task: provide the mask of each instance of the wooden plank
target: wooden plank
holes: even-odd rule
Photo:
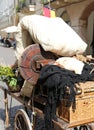
[[[47,105],[46,104],[47,101],[45,97],[41,96],[35,96],[34,98],[34,102],[35,101],[43,105]]]
[[[21,96],[19,92],[15,93],[11,93],[9,92],[10,97],[11,96],[21,103],[25,106],[30,109],[32,109],[32,106],[30,104],[30,98],[28,98]]]
[[[57,117],[57,121],[53,120],[52,119],[54,126],[54,128],[57,130],[64,130],[68,128],[68,124],[70,123],[65,122],[65,121],[58,118]]]

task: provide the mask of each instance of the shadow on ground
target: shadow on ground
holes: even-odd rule
[[[9,109],[9,112],[10,124],[12,128],[12,130],[13,130],[14,126],[14,118],[16,113],[18,109],[24,109],[22,105],[18,106],[16,106]],[[0,120],[2,120],[5,124],[5,109],[0,109]]]
[[[24,109],[25,110],[23,106],[24,105],[20,105],[18,106],[12,107],[9,109],[9,113],[10,123],[11,129],[9,130],[14,130],[14,118],[17,111],[17,110],[22,109]],[[44,120],[39,117],[36,117],[36,121],[35,130],[44,130]],[[5,110],[4,109],[0,109],[0,118],[4,123],[5,121]],[[32,114],[31,110],[27,110],[29,119],[31,120],[31,114]]]

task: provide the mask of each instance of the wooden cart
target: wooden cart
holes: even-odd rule
[[[79,129],[80,130],[87,130],[92,128],[90,127],[89,127],[88,123],[94,122],[94,82],[90,81],[91,82],[79,83],[81,88],[81,85],[83,89],[82,93],[78,94],[76,97],[76,108],[74,112],[72,109],[72,107],[66,107],[66,105],[65,104],[67,99],[64,99],[61,104],[61,105],[58,106],[56,112],[57,117],[57,121],[53,120],[52,119],[53,125],[55,130],[64,130],[69,128],[73,128],[75,130]],[[25,110],[20,109],[16,112],[14,124],[14,129],[17,130],[35,130],[36,120],[36,115],[37,115],[43,119],[44,119],[44,113],[43,113],[45,105],[47,101],[47,96],[40,88],[39,91],[40,94],[36,94],[35,91],[32,91],[32,95],[30,98],[24,97],[19,93],[21,92],[12,92],[7,89],[4,87],[0,87],[4,92],[5,111],[6,116],[5,123],[7,127],[10,125],[9,114],[8,103],[8,99],[7,95],[9,94],[9,95],[17,100],[22,103],[25,108]],[[49,53],[49,55],[46,53],[40,53],[39,45],[32,45],[26,49],[21,58],[19,64],[20,71],[23,77],[30,82],[34,83],[32,84],[36,83],[36,82],[38,78],[38,73],[40,69],[40,67],[48,63],[53,62],[54,62],[55,56]],[[28,108],[32,111],[31,120],[28,116],[27,112],[27,108]],[[28,58],[27,63],[24,59]],[[27,69],[28,65],[30,65],[28,71]],[[27,54],[26,56],[26,52],[28,52]],[[31,75],[31,77],[27,77]],[[78,125],[79,127],[79,128],[77,127]],[[46,58],[44,57],[47,56]],[[49,58],[51,57],[52,59]]]
[[[70,108],[66,108],[64,105],[64,101],[57,109],[57,114],[58,120],[56,121],[53,120],[54,128],[54,130],[63,130],[73,128],[75,130],[86,130],[90,129],[93,130],[86,124],[93,122],[94,120],[94,111],[93,113],[94,107],[94,92],[93,90],[89,96],[86,91],[84,98],[83,95],[79,95],[76,100],[76,102],[77,108],[75,112],[73,112],[71,106]],[[14,98],[21,103],[22,103],[25,108],[26,109],[18,109],[15,116],[14,127],[15,130],[20,130],[20,128],[24,130],[30,130],[34,129],[35,130],[36,121],[35,120],[37,115],[41,118],[43,119],[44,118],[43,109],[46,103],[46,99],[44,95],[42,94],[38,96],[39,95],[35,95],[33,100],[35,101],[32,103],[32,100],[26,97],[27,98],[22,98],[24,97],[20,95],[20,92],[11,92],[6,89],[7,88],[1,87],[0,87],[4,92],[4,97],[5,109],[5,113],[6,117],[5,122],[6,127],[9,127],[10,125],[9,111],[8,104],[8,94],[12,97]],[[32,115],[31,118],[33,119],[31,123],[30,119],[27,113],[27,109],[30,109],[32,111]],[[90,82],[86,83],[89,84]],[[93,83],[94,82],[90,83],[93,84]],[[33,106],[31,105],[33,104]],[[21,126],[19,127],[17,126]],[[78,126],[80,127],[77,127]]]

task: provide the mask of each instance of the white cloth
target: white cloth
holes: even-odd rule
[[[84,66],[84,63],[81,61],[73,57],[62,57],[57,59],[55,64],[59,65],[64,68],[75,72],[77,74],[81,74]]]
[[[25,48],[33,43],[32,39],[28,31],[28,30],[23,29],[21,26],[21,21],[20,21],[17,27],[17,32],[15,33],[16,47],[16,48],[15,52],[17,59],[19,59]]]
[[[27,30],[30,34],[33,40],[37,43],[41,45],[45,51],[50,51],[58,55],[65,56],[72,56],[76,54],[80,54],[84,53],[87,47],[87,45],[73,29],[63,21],[64,20],[58,17],[54,18],[49,18],[44,16],[38,15],[31,15],[23,17],[20,23],[22,27],[23,28]]]

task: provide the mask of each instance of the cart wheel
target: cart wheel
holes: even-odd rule
[[[81,125],[83,126],[80,126],[79,130],[88,130],[88,127],[85,125]]]
[[[15,116],[14,123],[14,130],[32,130],[32,126],[30,122],[29,118],[27,114],[23,109],[19,109],[16,114]]]

